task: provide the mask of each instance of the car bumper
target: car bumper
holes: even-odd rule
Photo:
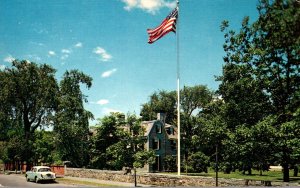
[[[39,180],[43,181],[43,180],[47,181],[45,180],[54,180],[57,178],[55,176],[51,175],[44,175],[44,176],[39,178]]]

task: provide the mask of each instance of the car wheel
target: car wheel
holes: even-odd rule
[[[38,183],[39,183],[39,180],[36,176],[35,178],[35,182]]]
[[[29,179],[27,175],[25,175],[26,181],[29,182]]]

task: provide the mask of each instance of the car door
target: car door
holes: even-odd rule
[[[28,177],[30,180],[34,180],[35,176],[34,175],[37,169],[36,168],[32,168],[30,172],[29,170]]]
[[[30,170],[26,172],[26,175],[27,179],[31,180],[32,168]]]

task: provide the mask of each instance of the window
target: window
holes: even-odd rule
[[[174,135],[174,128],[172,127],[170,127],[170,134]]]
[[[174,140],[170,140],[171,151],[172,150],[176,150],[176,141]]]
[[[167,127],[166,130],[167,134],[170,135],[174,135],[174,128],[172,127]]]
[[[166,131],[169,136],[171,134],[171,130],[170,127],[168,127],[167,126]]]
[[[50,168],[41,168],[37,171],[40,172],[47,172],[51,171]]]
[[[162,129],[162,126],[159,124],[157,124],[156,127],[156,133],[161,133]]]
[[[155,150],[159,150],[160,148],[160,142],[158,138],[154,139],[153,138],[152,148]]]

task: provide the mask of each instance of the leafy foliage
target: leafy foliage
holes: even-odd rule
[[[39,65],[32,62],[16,60],[12,62],[12,68],[7,68],[0,72],[0,79],[1,77],[0,86],[1,90],[0,95],[0,127],[3,128],[1,134],[3,135],[2,139],[9,140],[10,145],[7,153],[11,153],[10,159],[15,159],[29,161],[32,151],[31,143],[33,138],[33,132],[39,127],[51,125],[51,118],[56,107],[56,99],[58,88],[58,86],[54,77],[55,70],[51,67],[45,64]],[[12,154],[16,143],[22,144],[23,142],[25,146],[19,148],[20,154]],[[14,142],[11,140],[19,138],[18,142]],[[13,134],[18,132],[18,134]]]
[[[164,165],[165,171],[175,172],[177,170],[176,161],[176,156],[167,155],[164,159]]]
[[[174,124],[176,121],[177,116],[176,113],[176,92],[174,91],[169,92],[165,91],[159,91],[161,92],[156,92],[150,96],[150,100],[149,102],[142,105],[141,113],[142,119],[143,120],[147,121],[151,120],[156,119],[156,114],[160,112],[162,112],[166,114],[166,122]]]
[[[147,156],[150,157],[150,154],[144,150],[145,139],[141,136],[143,131],[140,125],[141,120],[134,115],[128,113],[126,121],[124,114],[120,113],[112,113],[108,116],[105,116],[103,119],[99,120],[100,122],[96,130],[96,135],[92,138],[92,142],[91,151],[92,151],[91,166],[95,168],[119,170],[123,167],[133,167],[135,163],[138,163],[139,165],[144,164],[149,162]],[[140,160],[136,161],[135,154],[143,156]]]
[[[1,104],[0,113],[3,120],[1,123],[11,123],[5,118],[9,117],[13,121],[22,121],[23,129],[27,139],[29,139],[31,134],[40,126],[44,125],[46,126],[50,124],[50,118],[56,106],[56,98],[58,87],[54,76],[55,70],[51,67],[47,65],[38,65],[32,62],[16,60],[12,62],[12,68],[7,68],[3,71],[0,71],[1,79],[1,91],[0,95]]]
[[[54,136],[53,132],[47,131],[41,130],[43,131],[36,131],[35,134],[35,140],[33,144],[32,144],[34,149],[33,160],[34,163],[37,164],[41,163],[41,162],[49,164],[53,164],[54,162],[54,154],[55,149]]]
[[[196,115],[212,100],[213,92],[208,89],[207,86],[199,85],[191,87],[185,86],[181,91],[181,130],[183,139],[181,144],[184,146],[184,150],[185,158],[187,158],[189,152],[194,152],[192,144],[192,136],[199,134],[195,128],[197,120]],[[165,91],[161,91],[150,96],[150,101],[142,105],[141,114],[143,120],[151,120],[156,119],[155,114],[159,112],[163,112],[166,113],[166,122],[177,126],[177,110],[176,91],[167,92]],[[151,116],[148,115],[151,114]]]
[[[210,165],[209,161],[209,157],[204,154],[205,153],[199,152],[195,152],[197,153],[192,153],[189,157],[187,161],[187,168],[189,172],[195,173],[208,172],[208,168]]]
[[[149,150],[151,151],[141,151],[137,152],[134,156],[135,162],[134,160],[133,166],[136,168],[142,168],[145,166],[143,165],[150,164],[154,164],[155,162],[155,154],[153,150]]]
[[[88,164],[89,156],[88,154],[89,144],[88,140],[89,128],[88,120],[93,118],[92,114],[84,109],[83,102],[86,101],[87,103],[86,97],[82,93],[80,88],[80,84],[85,84],[89,88],[91,87],[91,83],[92,79],[88,76],[76,70],[71,71],[67,71],[64,76],[60,84],[60,87],[58,101],[58,105],[55,116],[55,124],[54,131],[56,134],[56,146],[59,153],[63,161],[70,161],[73,166],[78,167],[84,166]]]
[[[241,147],[241,154],[250,152],[254,153],[256,146],[261,146],[265,148],[272,147],[267,141],[271,141],[273,134],[275,127],[279,133],[289,127],[293,127],[293,114],[299,106],[299,101],[300,77],[299,70],[300,34],[299,30],[300,10],[300,4],[293,0],[276,1],[261,0],[258,6],[259,18],[253,24],[249,24],[249,17],[245,17],[239,32],[231,31],[227,31],[229,25],[227,21],[222,22],[221,30],[224,31],[225,43],[223,46],[226,53],[224,60],[226,63],[223,70],[223,76],[219,78],[222,82],[219,90],[225,102],[225,118],[230,117],[225,121],[233,131],[236,127],[240,127],[233,137],[238,138],[237,135],[241,134],[242,139],[254,139],[246,135],[252,131],[257,131],[258,135],[261,133],[266,133],[267,139],[260,137],[255,137],[255,142],[245,141],[245,147]],[[281,143],[289,143],[293,140],[297,140],[298,135],[294,135],[296,139],[286,136],[278,136],[276,141],[278,152],[281,153],[280,158],[280,162],[284,169],[284,181],[289,181],[289,175],[288,170],[289,166],[293,161],[291,158],[292,148],[287,145],[281,147]],[[269,126],[270,120],[269,115],[273,115],[275,122],[271,124],[274,128]],[[260,153],[264,161],[267,157],[264,154]]]

